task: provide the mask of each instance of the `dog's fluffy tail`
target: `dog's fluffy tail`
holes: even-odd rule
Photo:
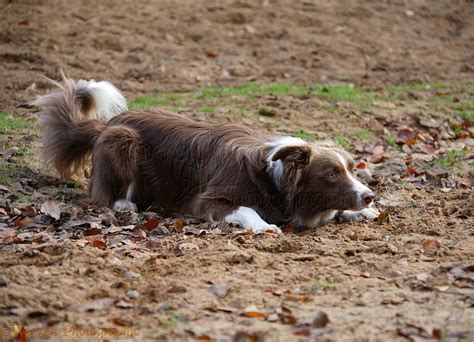
[[[43,151],[45,162],[55,167],[61,177],[67,178],[79,172],[83,167],[94,146],[96,140],[109,119],[127,110],[127,102],[119,90],[110,83],[80,80],[76,82],[63,76],[63,82],[59,83],[51,80],[61,91],[35,99],[31,104],[42,109],[39,113],[39,124],[42,131]]]

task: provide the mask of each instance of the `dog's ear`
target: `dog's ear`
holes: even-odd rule
[[[272,161],[281,160],[284,164],[288,163],[298,167],[304,167],[309,163],[312,151],[311,146],[302,145],[297,146],[287,146],[280,149],[276,152],[272,158]]]

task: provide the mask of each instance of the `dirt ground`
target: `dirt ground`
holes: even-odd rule
[[[205,341],[410,340],[474,340],[474,246],[473,193],[474,3],[470,1],[119,1],[0,1],[0,110],[2,114],[0,180],[0,340],[94,340],[122,338],[132,340],[183,341],[200,339]],[[34,127],[34,117],[26,102],[53,89],[40,75],[59,80],[61,68],[70,77],[112,81],[136,107],[144,107],[144,94],[164,107],[209,122],[237,122],[257,128],[269,136],[292,134],[311,140],[333,139],[354,154],[358,162],[358,175],[378,194],[376,205],[383,214],[374,221],[332,224],[300,232],[286,225],[284,234],[251,234],[225,224],[212,224],[187,217],[168,217],[156,212],[122,214],[94,206],[77,182],[55,179],[54,173],[41,165],[39,132]],[[250,83],[279,85],[249,95],[239,87]],[[207,88],[227,90],[210,96]]]

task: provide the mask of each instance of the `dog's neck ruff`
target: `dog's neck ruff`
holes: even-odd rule
[[[303,140],[299,138],[291,137],[282,137],[275,140],[268,142],[267,145],[271,147],[271,148],[267,156],[267,172],[270,176],[273,182],[279,191],[281,191],[283,187],[284,179],[284,166],[281,160],[277,160],[273,161],[274,155],[281,149],[288,146],[292,146],[307,145],[308,143]]]

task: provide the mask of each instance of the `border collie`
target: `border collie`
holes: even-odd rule
[[[110,83],[80,80],[76,82],[63,76],[63,83],[53,82],[61,91],[38,98],[31,104],[40,108],[39,119],[42,135],[45,161],[56,169],[60,176],[67,178],[81,172],[89,157],[93,159],[88,191],[96,204],[111,207],[116,211],[143,210],[152,206],[162,210],[191,215],[211,221],[223,221],[239,225],[256,233],[270,230],[279,232],[277,225],[289,223],[295,226],[311,227],[323,224],[339,216],[348,219],[376,218],[378,212],[372,205],[374,193],[354,177],[354,160],[342,149],[314,144],[292,137],[269,140],[249,128],[234,124],[209,125],[160,109],[134,111],[127,108],[127,102],[119,90]]]

